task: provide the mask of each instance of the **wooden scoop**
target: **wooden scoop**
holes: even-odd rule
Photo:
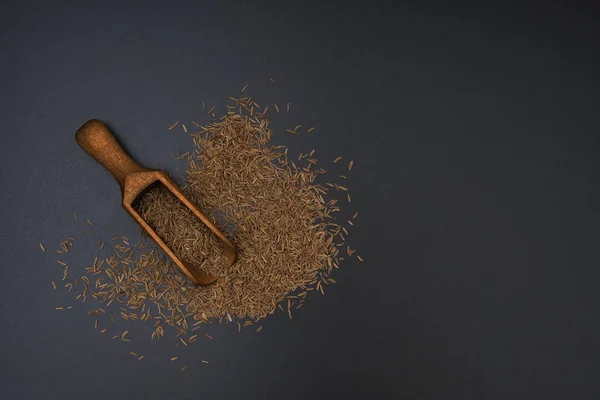
[[[153,184],[160,182],[201,220],[222,242],[225,255],[232,265],[236,258],[236,252],[233,245],[215,225],[211,223],[191,201],[184,195],[180,189],[163,171],[147,169],[134,162],[123,149],[110,131],[101,121],[93,119],[85,123],[76,133],[76,141],[83,149],[110,172],[114,176],[121,188],[122,194],[122,204],[125,209],[162,249],[195,284],[205,285],[214,282],[217,278],[204,272],[197,266],[182,260],[172,251],[132,206],[138,197]]]

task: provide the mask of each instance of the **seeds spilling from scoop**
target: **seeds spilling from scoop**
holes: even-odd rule
[[[149,241],[143,240],[134,245],[125,238],[115,237],[114,255],[97,257],[76,286],[84,291],[78,297],[85,302],[89,296],[109,306],[118,303],[122,319],[150,321],[154,324],[153,339],[164,336],[164,324],[175,328],[184,345],[195,342],[197,336],[192,332],[213,318],[248,326],[281,308],[292,319],[292,311],[301,307],[310,291],[324,292],[324,286],[336,282],[329,276],[343,261],[338,248],[349,249],[344,243],[348,233],[347,227],[337,224],[333,215],[341,210],[334,196],[340,189],[338,184],[320,184],[326,171],[318,166],[313,152],[288,161],[288,148],[273,145],[267,110],[257,114],[258,105],[249,97],[235,99],[221,119],[192,134],[194,149],[185,153],[187,160],[185,193],[199,208],[234,244],[238,257],[233,266],[224,261],[219,240],[176,198],[161,185],[145,193],[136,206],[137,211],[181,258],[219,277],[216,282],[207,286],[196,286]],[[344,198],[348,194],[344,186]]]

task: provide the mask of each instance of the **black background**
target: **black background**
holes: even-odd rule
[[[593,9],[564,4],[503,6],[376,2],[221,2],[38,2],[3,3],[0,15],[1,248],[0,289],[0,385],[5,399],[242,399],[372,398],[425,399],[592,399],[600,397],[598,261],[598,152],[599,64],[597,14]],[[327,168],[338,154],[356,162],[348,184],[354,197],[346,212],[361,212],[349,241],[366,262],[349,261],[335,275],[338,284],[328,287],[325,296],[315,296],[289,320],[283,312],[266,320],[262,332],[210,325],[215,340],[202,339],[186,351],[173,348],[173,339],[151,344],[145,327],[132,343],[116,342],[94,330],[89,303],[59,313],[54,307],[73,304],[72,296],[52,289],[50,281],[60,281],[61,271],[53,255],[55,244],[72,234],[90,243],[74,249],[68,261],[75,269],[88,265],[96,239],[123,234],[136,237],[138,230],[119,205],[119,191],[114,179],[74,144],[74,131],[90,117],[107,121],[134,158],[148,165],[164,162],[171,171],[178,166],[169,155],[191,147],[186,134],[166,130],[175,120],[208,122],[200,105],[203,100],[223,111],[225,102],[245,85],[260,104],[292,102],[290,114],[272,114],[276,142],[288,145],[294,154],[314,148]],[[73,221],[72,210],[96,222],[93,236],[85,238],[83,221]],[[298,124],[317,127],[315,132],[292,137],[283,131]],[[147,355],[141,362],[128,355],[128,351]],[[46,254],[38,250],[39,241],[50,249]],[[168,361],[176,352],[184,362]]]

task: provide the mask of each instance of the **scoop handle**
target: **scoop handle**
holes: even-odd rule
[[[129,174],[137,172],[145,172],[149,170],[141,166],[131,159],[121,146],[115,137],[110,131],[107,126],[97,119],[93,119],[86,122],[76,133],[75,137],[78,144],[91,156],[110,172],[115,177],[123,192],[125,184],[125,179]]]

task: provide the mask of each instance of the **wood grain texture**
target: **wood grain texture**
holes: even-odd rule
[[[138,164],[125,152],[109,129],[100,120],[92,119],[84,124],[76,133],[76,141],[85,151],[108,170],[114,176],[121,188],[122,194],[122,206],[187,276],[190,280],[197,284],[204,285],[213,282],[218,278],[208,274],[195,265],[181,260],[166,244],[132,206],[141,193],[156,182],[160,182],[201,220],[222,242],[224,254],[232,265],[235,261],[236,257],[235,247],[225,236],[182,192],[176,183],[171,180],[163,171],[144,168]]]

